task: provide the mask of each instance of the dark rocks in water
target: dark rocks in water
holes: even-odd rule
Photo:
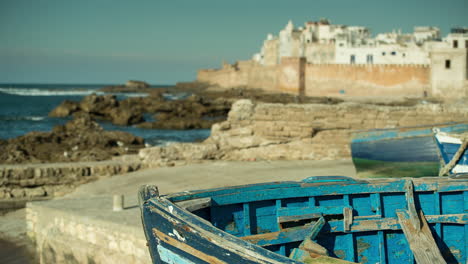
[[[106,86],[98,90],[102,92],[119,93],[151,93],[156,90],[160,90],[161,88],[160,87],[156,88],[151,88],[151,87],[148,83],[141,81],[129,80],[123,85],[116,85]]]
[[[195,95],[193,95],[185,99],[170,101],[165,100],[161,93],[154,93],[146,97],[132,97],[119,101],[112,95],[96,95],[94,94],[84,97],[80,103],[75,102],[65,101],[49,113],[50,117],[81,116],[87,116],[94,120],[108,120],[114,124],[123,126],[134,125],[144,128],[175,129],[189,129],[210,128],[215,121],[224,121],[231,106],[231,102],[223,99],[207,100]],[[145,122],[142,114],[150,113],[155,115],[156,122]]]
[[[77,116],[88,116],[95,120],[107,120],[113,123],[113,124],[126,126],[144,122],[142,111],[137,111],[125,104],[122,107],[114,95],[99,95],[93,94],[83,98],[83,100],[79,103],[66,100],[48,114],[51,117],[64,117],[72,115]]]
[[[127,81],[125,85],[126,87],[135,88],[148,88],[151,86],[147,83],[142,81],[130,80],[128,81]]]
[[[71,115],[76,112],[80,110],[80,108],[79,103],[67,100],[65,100],[58,106],[49,113],[49,116],[52,117],[66,117]]]
[[[144,147],[144,140],[129,133],[118,131],[104,131],[102,127],[87,116],[81,116],[63,125],[54,127],[52,132],[32,132],[20,137],[1,142],[3,151],[0,154],[0,163],[7,164],[28,163],[51,162],[90,161],[95,161],[106,160],[119,155],[137,153],[138,150]]]

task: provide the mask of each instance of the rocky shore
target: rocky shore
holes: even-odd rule
[[[119,101],[115,95],[88,95],[81,102],[64,101],[51,112],[50,116],[75,118],[64,125],[55,127],[52,132],[33,132],[18,138],[0,141],[0,145],[4,151],[0,154],[0,163],[5,165],[0,165],[0,200],[21,200],[49,198],[67,193],[79,185],[102,177],[151,167],[170,166],[214,160],[252,161],[269,160],[331,160],[350,159],[350,136],[353,130],[397,127],[449,122],[466,121],[468,117],[468,110],[464,104],[452,106],[429,100],[405,99],[394,101],[349,102],[341,99],[322,97],[302,97],[289,94],[278,94],[240,87],[222,90],[199,83],[182,83],[172,88],[171,93],[184,93],[190,95],[183,99],[169,100],[163,95],[168,91],[141,86],[133,89],[154,89],[145,97],[131,97]],[[97,124],[96,120],[106,120],[119,125],[131,125],[151,129],[178,129],[211,128],[211,136],[202,143],[175,143],[167,146],[147,147],[141,138],[123,132],[105,131]]]
[[[106,131],[98,124],[85,115],[80,115],[75,118],[64,125],[60,125],[53,128],[52,132],[32,132],[20,137],[8,140],[4,140],[0,142],[3,151],[0,154],[0,164],[18,164],[33,163],[56,162],[97,161],[112,159],[112,157],[127,154],[135,154],[140,149],[144,147],[144,140],[129,133],[118,131]]]

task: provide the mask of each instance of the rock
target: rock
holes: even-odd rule
[[[78,103],[72,101],[66,100],[65,100],[58,106],[49,113],[49,116],[52,117],[66,117],[71,115],[76,112],[80,109]]]
[[[151,86],[147,83],[142,81],[130,80],[128,81],[127,81],[125,85],[126,87],[135,88],[148,88]]]
[[[113,108],[118,107],[119,104],[116,98],[116,96],[112,95],[106,95],[100,96],[95,94],[91,94],[91,95],[84,97],[82,101],[80,102],[79,106],[82,111],[93,114],[102,115],[106,115],[104,114]]]
[[[232,106],[232,108],[228,115],[228,119],[230,120],[239,121],[248,119],[253,114],[254,110],[254,105],[252,101],[247,99],[242,99],[244,100],[239,100],[235,102]]]
[[[133,113],[131,109],[118,108],[114,108],[109,111],[109,115],[112,123],[118,125],[127,126],[140,123],[144,121],[143,115],[142,114],[138,112],[134,112]]]
[[[104,131],[100,125],[91,120],[89,116],[81,116],[61,126],[57,126],[50,132],[32,132],[20,137],[8,140],[0,153],[0,163],[5,163],[9,164],[18,163],[57,162],[84,161],[95,161],[111,159],[114,156],[137,153],[140,148],[144,148],[144,140],[129,133],[118,131]]]

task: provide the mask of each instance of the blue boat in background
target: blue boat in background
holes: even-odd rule
[[[327,177],[313,177],[297,182],[277,182],[186,192],[160,196],[155,186],[143,186],[140,190],[140,205],[144,229],[153,263],[174,263],[183,264],[206,263],[348,263],[352,262],[369,263],[468,263],[468,179],[463,177],[397,178],[357,180],[345,177],[332,176]]]
[[[354,164],[359,177],[412,177],[435,176],[439,175],[440,167],[448,162],[454,154],[453,150],[457,147],[452,145],[445,145],[445,149],[440,150],[441,144],[438,144],[434,137],[434,130],[454,136],[468,132],[468,124],[464,123],[453,123],[451,124],[442,124],[414,127],[410,127],[391,129],[381,129],[362,131],[358,131],[353,133],[351,141],[351,151]],[[464,155],[460,161],[466,161]],[[449,154],[443,154],[446,150]]]
[[[467,148],[468,142],[468,133],[458,134],[450,133],[452,134],[441,132],[438,128],[434,128],[434,133],[435,141],[438,147],[440,155],[441,161],[442,166],[439,172],[439,176],[442,176],[446,174],[464,174],[468,173],[468,152]]]

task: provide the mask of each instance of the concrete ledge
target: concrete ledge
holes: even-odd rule
[[[28,235],[35,243],[38,256],[40,263],[85,263],[150,263],[151,259],[146,246],[146,241],[139,216],[140,212],[136,204],[136,198],[128,200],[126,210],[118,212],[112,212],[112,196],[102,196],[100,197],[69,199],[59,199],[46,202],[32,202],[27,204],[26,212],[27,230]]]

